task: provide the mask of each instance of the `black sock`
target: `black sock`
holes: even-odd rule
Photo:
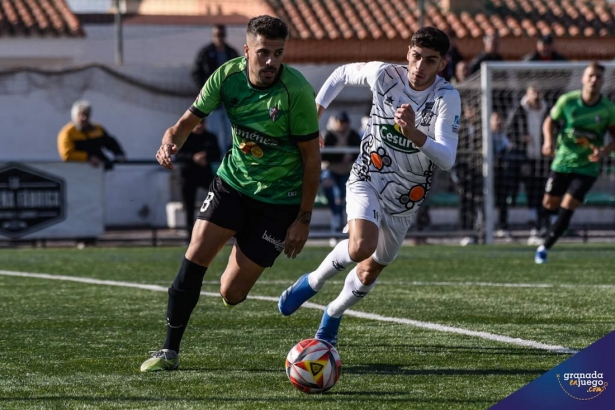
[[[167,327],[166,339],[162,348],[173,350],[179,353],[179,346],[191,314],[198,301],[203,280],[207,268],[194,263],[188,260],[184,257],[183,261],[175,278],[171,286],[168,290]]]
[[[569,225],[572,216],[574,212],[573,210],[569,210],[564,208],[560,208],[557,220],[555,222],[551,227],[548,234],[547,238],[544,244],[545,248],[550,249],[564,232],[565,232]]]

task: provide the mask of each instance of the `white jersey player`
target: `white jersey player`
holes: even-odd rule
[[[459,94],[450,84],[436,74],[447,64],[446,54],[449,48],[449,39],[443,31],[429,26],[417,31],[412,37],[407,57],[408,66],[376,62],[349,64],[337,68],[326,81],[317,96],[316,101],[319,117],[345,85],[369,86],[373,94],[371,112],[359,156],[353,166],[346,193],[349,239],[340,242],[314,272],[304,275],[280,296],[279,309],[282,314],[290,315],[323,287],[326,281],[353,263],[359,263],[348,275],[340,295],[327,306],[315,337],[336,344],[338,331],[343,312],[365,297],[375,284],[380,272],[395,259],[415,215],[431,186],[435,167],[450,169],[455,160],[461,111]]]

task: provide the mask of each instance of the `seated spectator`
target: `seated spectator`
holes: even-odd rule
[[[556,51],[553,44],[553,39],[551,35],[542,35],[538,40],[536,44],[536,50],[523,58],[524,61],[567,61],[567,59]]]
[[[215,175],[215,171],[214,166],[219,165],[221,154],[216,135],[206,130],[206,119],[204,118],[194,129],[189,135],[186,141],[180,150],[176,155],[176,160],[180,167],[180,182],[183,205],[186,216],[186,228],[189,240],[192,234],[192,230],[195,220],[195,210],[196,194],[199,187],[208,190],[209,186]]]
[[[103,164],[105,170],[112,169],[114,160],[117,162],[123,162],[126,160],[124,151],[115,138],[109,135],[104,128],[97,124],[90,122],[92,109],[89,101],[81,100],[74,103],[72,107],[71,114],[72,121],[63,127],[59,132],[57,141],[59,154],[63,161],[89,162],[94,167],[98,167]],[[113,155],[113,159],[105,151]]]
[[[332,213],[331,229],[335,231],[341,230],[344,225],[343,213],[345,204],[346,183],[349,177],[352,165],[358,154],[322,154],[321,157],[322,162],[321,185]],[[328,128],[324,138],[325,147],[359,147],[361,138],[357,132],[350,127],[350,120],[346,112],[341,112],[336,115]]]

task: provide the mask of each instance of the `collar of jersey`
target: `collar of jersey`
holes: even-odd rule
[[[249,76],[248,65],[246,60],[245,74],[250,87],[260,91],[268,90],[269,89],[276,85],[280,78],[285,66],[282,64],[280,65],[280,69],[277,76],[271,84],[267,86],[257,86],[252,83],[251,82]]]

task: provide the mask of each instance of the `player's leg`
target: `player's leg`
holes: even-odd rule
[[[142,364],[141,368],[144,372],[176,369],[179,363],[178,355],[182,338],[192,312],[198,302],[204,276],[209,265],[222,248],[235,234],[244,221],[238,193],[217,178],[212,183],[208,195],[201,208],[198,219],[194,226],[191,241],[181,265],[168,291],[167,320],[167,334],[161,351],[154,352],[151,358]]]
[[[595,182],[596,178],[584,175],[576,174],[571,174],[571,180],[568,189],[561,202],[557,218],[555,222],[551,227],[545,241],[544,246],[548,251],[556,242],[568,228],[575,209],[582,205],[585,197]]]
[[[314,338],[325,340],[335,345],[337,341],[338,333],[343,313],[350,308],[361,301],[373,288],[382,270],[395,259],[414,217],[399,218],[384,214],[382,218],[382,224],[379,232],[377,249],[371,257],[359,263],[347,276],[342,290],[336,299],[331,302],[325,309],[319,328]]]
[[[306,301],[312,297],[323,287],[327,280],[343,271],[351,264],[365,260],[375,251],[378,241],[378,235],[380,211],[380,206],[375,192],[369,185],[356,183],[347,189],[347,206],[349,239],[340,241],[326,257],[316,270],[302,276],[280,296],[278,306],[281,313],[286,316],[292,314]]]
[[[269,204],[246,197],[244,199],[245,214],[249,215],[243,226],[237,233],[235,246],[232,251],[226,268],[221,278],[220,293],[226,306],[232,307],[244,301],[252,287],[265,269],[272,266],[277,258],[284,249],[284,240],[290,227],[296,219],[299,209],[299,205],[279,205]]]
[[[223,303],[228,307],[233,307],[243,302],[265,268],[250,260],[241,250],[236,244],[233,248],[226,268],[220,279],[220,293],[223,299]]]
[[[182,196],[183,206],[185,214],[186,231],[188,235],[187,237],[187,241],[190,241],[195,220],[195,208],[196,194],[198,187],[198,183],[191,178],[187,176],[185,176],[182,182],[181,192]]]

